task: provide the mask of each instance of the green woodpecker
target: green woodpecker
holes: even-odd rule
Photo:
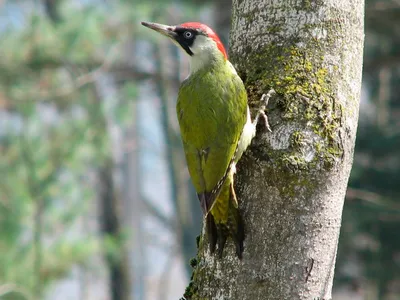
[[[228,236],[232,238],[236,246],[237,257],[242,258],[244,235],[244,228],[242,219],[238,209],[238,202],[234,188],[234,180],[235,166],[254,136],[258,117],[263,114],[265,103],[259,111],[253,123],[251,119],[244,84],[227,58],[227,54],[222,43],[214,31],[204,24],[191,22],[175,26],[170,26],[142,21],[143,25],[156,31],[168,37],[188,54],[190,58],[190,74],[182,83],[179,91],[176,109],[184,149],[189,172],[198,196],[206,222],[207,232],[211,254],[215,251],[218,243],[218,255],[222,256],[223,249]]]

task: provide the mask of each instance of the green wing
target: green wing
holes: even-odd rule
[[[219,74],[211,72],[205,72],[189,77],[181,86],[178,97],[177,112],[185,154],[190,175],[201,202],[204,214],[208,212],[218,193],[228,169],[232,161],[240,136],[246,121],[247,103],[247,95],[242,81],[230,68]]]

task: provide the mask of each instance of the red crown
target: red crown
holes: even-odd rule
[[[179,26],[186,28],[199,29],[204,32],[207,36],[213,39],[216,43],[218,48],[223,55],[224,55],[225,59],[227,59],[227,54],[223,44],[218,36],[211,28],[204,24],[197,22],[188,22],[180,25]]]

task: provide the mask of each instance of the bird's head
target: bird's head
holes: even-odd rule
[[[166,25],[148,22],[141,22],[141,24],[162,34],[170,38],[174,43],[178,45],[190,56],[191,66],[191,72],[194,72],[209,64],[227,60],[227,55],[224,47],[221,41],[215,32],[209,26],[196,22],[189,22],[174,26],[170,26]]]

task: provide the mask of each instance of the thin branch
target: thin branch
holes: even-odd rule
[[[143,201],[144,207],[149,213],[157,218],[162,224],[164,226],[168,229],[173,231],[174,229],[175,231],[175,225],[172,220],[165,215],[154,205],[147,199],[143,198]]]
[[[161,77],[159,73],[153,72],[139,71],[132,67],[108,67],[102,66],[97,69],[86,74],[79,76],[70,87],[61,88],[53,92],[49,91],[44,91],[39,89],[35,91],[30,91],[30,96],[25,98],[26,91],[23,91],[20,96],[13,95],[13,99],[20,103],[31,102],[33,98],[36,103],[43,103],[51,101],[57,101],[72,94],[82,88],[96,81],[101,72],[107,72],[114,76],[116,84],[124,84],[125,82],[129,82],[133,80],[137,81],[148,80],[158,81]],[[3,101],[2,106],[6,108],[9,112],[15,109],[15,104],[11,101]],[[176,83],[173,79],[167,80],[170,85]]]
[[[25,96],[28,91],[24,90],[18,95],[13,95],[12,99],[20,103],[31,102],[33,98],[36,103],[40,103],[52,101],[57,101],[71,95],[75,92],[91,83],[95,82],[99,75],[103,72],[107,72],[113,76],[116,84],[120,85],[126,82],[148,80],[152,80],[155,82],[159,81],[163,76],[156,72],[142,71],[130,66],[122,65],[114,65],[111,63],[99,67],[95,70],[78,77],[71,86],[51,91],[40,89],[29,91],[29,97]],[[9,111],[15,110],[15,103],[3,97],[2,100],[1,106],[5,108]],[[177,86],[176,80],[172,78],[164,78],[165,81],[173,86]],[[3,69],[1,73],[9,74],[8,69]],[[45,67],[39,68],[36,71],[47,68]],[[19,74],[24,72],[23,70]]]
[[[390,201],[386,199],[382,196],[376,193],[362,190],[360,189],[350,188],[350,187],[347,189],[346,198],[349,199],[353,200],[358,199],[364,201],[393,210],[400,211],[400,205],[392,201]]]
[[[143,240],[147,241],[146,242],[146,246],[152,247],[163,250],[168,249],[175,247],[176,247],[177,243],[176,239],[174,236],[172,240],[170,240],[166,241],[161,239],[159,234],[153,234],[148,232],[143,235]]]
[[[96,81],[100,75],[108,71],[114,59],[118,45],[119,44],[115,44],[112,48],[106,57],[102,65],[96,69],[86,74],[79,76],[71,86],[60,90],[55,93],[49,93],[46,95],[42,96],[46,98],[57,97],[64,97],[69,95],[73,93],[80,88]]]
[[[115,44],[106,56],[104,60],[100,66],[93,70],[76,78],[69,86],[58,89],[54,91],[44,90],[40,88],[33,90],[29,91],[29,97],[25,97],[27,91],[20,89],[20,92],[18,96],[14,94],[12,99],[21,103],[26,102],[31,102],[33,98],[37,102],[45,102],[57,100],[59,98],[63,98],[72,94],[81,88],[95,82],[99,76],[105,73],[110,71],[112,65],[116,55],[119,44]],[[65,67],[66,63],[65,61],[61,61],[55,63],[50,66],[55,68]],[[38,64],[42,67],[35,68],[35,73],[48,67],[48,65],[44,64]],[[6,107],[11,111],[15,105],[11,103],[7,103]],[[2,73],[8,74],[8,68],[3,68]],[[13,69],[17,68],[15,65]],[[18,73],[19,75],[22,71]]]
[[[400,8],[400,2],[398,1],[390,1],[384,0],[386,1],[378,1],[374,3],[369,3],[371,4],[367,5],[366,10],[367,13],[374,13],[391,10]]]
[[[385,55],[375,58],[377,59],[372,59],[365,61],[363,68],[364,73],[375,72],[382,68],[389,67],[387,68],[399,66],[400,62],[400,54],[396,54],[398,55]]]

